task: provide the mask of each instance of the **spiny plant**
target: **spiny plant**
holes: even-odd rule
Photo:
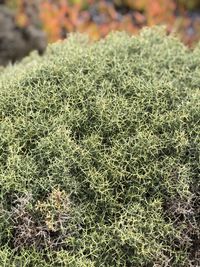
[[[45,55],[41,57],[34,53],[17,65],[8,67],[0,72],[0,262],[1,266],[137,266],[175,266],[179,267],[200,266],[200,217],[199,193],[200,185],[199,175],[200,127],[200,45],[192,52],[172,36],[167,36],[160,28],[144,29],[138,37],[130,37],[124,33],[112,33],[104,40],[92,44],[84,35],[72,35],[66,40],[49,46]]]

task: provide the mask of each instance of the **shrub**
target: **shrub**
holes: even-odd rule
[[[43,59],[34,53],[19,64],[8,67],[0,72],[0,181],[1,195],[0,226],[1,230],[0,243],[0,258],[1,266],[176,266],[200,266],[199,233],[199,172],[200,94],[199,90],[200,78],[200,45],[192,52],[172,36],[167,36],[159,27],[151,30],[145,29],[138,37],[130,37],[124,33],[112,33],[104,40],[91,44],[85,36],[72,34],[67,41],[57,43],[49,46]]]

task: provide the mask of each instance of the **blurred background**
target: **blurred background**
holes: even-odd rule
[[[41,55],[45,50],[46,45],[51,42],[66,38],[68,33],[73,32],[83,32],[88,34],[93,41],[97,40],[104,37],[111,31],[115,30],[126,31],[132,34],[137,34],[143,26],[166,25],[168,32],[175,32],[186,45],[193,47],[200,38],[200,0],[98,0],[4,0],[0,0],[0,65],[5,65],[9,62],[14,62],[20,59],[31,51],[36,49]]]

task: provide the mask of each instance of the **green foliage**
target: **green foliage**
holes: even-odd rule
[[[83,35],[72,35],[65,41],[51,45],[42,59],[34,53],[18,65],[8,67],[0,73],[0,195],[1,199],[0,222],[1,235],[0,240],[0,266],[174,266],[199,266],[199,203],[200,99],[200,51],[198,47],[192,52],[173,37],[167,37],[159,27],[152,30],[146,29],[138,37],[130,37],[123,33],[111,33],[106,39],[92,44]]]

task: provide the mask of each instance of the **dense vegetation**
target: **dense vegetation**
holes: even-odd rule
[[[173,37],[166,36],[162,30],[156,28],[152,30],[145,29],[138,37],[130,37],[124,33],[112,33],[104,40],[91,44],[85,36],[73,35],[66,40],[49,46],[45,56],[41,58],[34,53],[19,64],[2,70],[0,76],[0,262],[1,266],[131,266],[200,266],[200,217],[199,195],[200,183],[199,177],[200,127],[200,45],[192,52]]]

